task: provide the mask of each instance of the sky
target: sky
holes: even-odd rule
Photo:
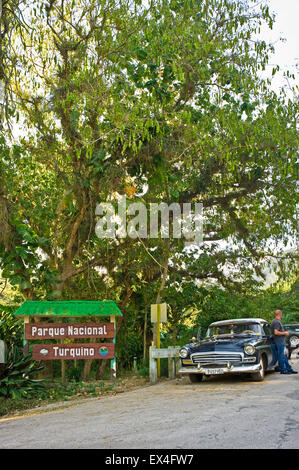
[[[262,39],[271,42],[275,48],[275,53],[271,58],[270,64],[279,65],[281,70],[287,70],[296,75],[296,84],[299,85],[299,25],[299,0],[268,0],[268,4],[271,12],[276,13],[276,19],[272,30],[266,30],[261,33]],[[273,85],[275,89],[287,84],[283,81],[282,74],[280,74],[273,80]],[[285,40],[283,42],[279,40],[282,36]],[[269,67],[269,74],[272,70],[272,67]]]
[[[288,86],[282,75],[282,72],[288,70],[296,76],[295,84],[299,87],[299,4],[299,0],[268,0],[270,11],[276,14],[275,22],[272,30],[267,29],[261,32],[261,39],[274,44],[275,52],[271,57],[269,71],[270,75],[274,64],[280,66],[281,72],[274,77],[272,84],[273,88],[278,91],[281,86]],[[275,281],[276,277],[273,273],[268,273],[267,279],[265,287]],[[289,249],[294,246],[294,240],[287,248]],[[284,41],[278,40],[282,37]]]

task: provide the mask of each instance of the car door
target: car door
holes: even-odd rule
[[[264,343],[264,350],[267,356],[268,364],[269,365],[272,361],[273,353],[272,355],[271,338],[271,328],[269,324],[267,322],[260,326],[262,326],[262,335]]]

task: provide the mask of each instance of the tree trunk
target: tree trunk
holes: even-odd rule
[[[86,359],[84,364],[83,375],[82,380],[86,382],[88,380],[90,373],[92,363],[93,359]],[[96,342],[96,338],[90,338],[90,343],[92,343]]]
[[[99,365],[97,369],[96,375],[96,379],[99,380],[103,380],[104,378],[105,370],[107,362],[107,360],[105,359],[100,361],[99,360]]]
[[[161,283],[156,299],[156,304],[159,304],[161,301],[162,293],[164,289],[168,272],[169,251],[169,241],[168,239],[167,250],[167,255],[163,270],[162,278]],[[156,347],[157,345],[157,323],[158,322],[154,323],[153,332],[153,342]]]

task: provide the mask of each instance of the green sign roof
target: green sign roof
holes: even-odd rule
[[[76,316],[76,317],[83,316],[111,316],[109,315],[123,316],[117,305],[112,301],[25,301],[14,314],[18,316],[49,316],[53,317],[57,316],[61,317]]]

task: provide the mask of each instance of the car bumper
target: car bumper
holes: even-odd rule
[[[199,368],[195,366],[193,367],[181,367],[178,371],[179,374],[200,374],[215,375],[209,371],[213,370],[222,371],[217,373],[227,374],[227,373],[231,374],[246,373],[253,373],[257,372],[261,370],[261,366],[258,362],[258,364],[245,365],[239,366],[234,366],[232,365],[229,367],[226,366],[222,367],[213,366],[215,367],[201,367]]]

